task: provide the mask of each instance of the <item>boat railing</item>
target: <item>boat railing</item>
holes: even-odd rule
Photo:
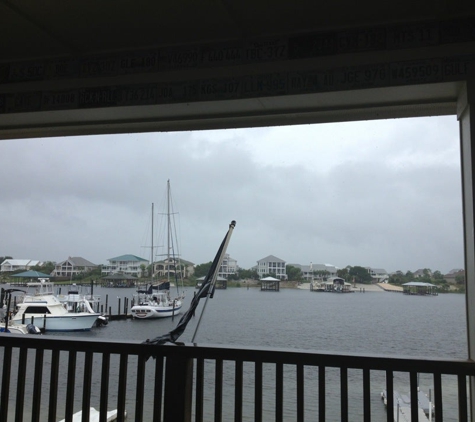
[[[126,420],[143,421],[224,421],[261,420],[326,421],[330,420],[393,421],[396,384],[403,378],[411,401],[410,410],[413,421],[417,421],[420,410],[417,404],[419,382],[425,377],[432,385],[434,408],[437,422],[445,420],[469,421],[469,379],[475,376],[475,363],[468,360],[446,359],[420,359],[336,353],[323,353],[301,350],[214,346],[193,344],[153,346],[141,342],[123,341],[98,341],[83,338],[18,335],[0,335],[1,384],[0,397],[0,421],[42,421],[71,420],[73,414],[82,410],[84,415],[93,407],[102,411],[117,409],[119,422]],[[387,412],[374,416],[383,404],[380,395],[383,388],[387,393]],[[101,421],[105,421],[106,413],[101,413]]]

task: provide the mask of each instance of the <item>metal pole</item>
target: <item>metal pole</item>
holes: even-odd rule
[[[218,272],[225,254],[229,242],[231,237],[232,232],[235,226],[236,222],[232,221],[229,227],[229,230],[225,242],[224,246],[219,257],[218,263],[212,276],[212,280],[209,286],[207,293],[206,299],[200,316],[192,339],[192,343],[194,343],[201,321],[203,315],[209,298],[211,295],[214,289],[217,277]]]

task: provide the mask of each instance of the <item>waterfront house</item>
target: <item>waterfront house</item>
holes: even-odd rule
[[[385,269],[378,268],[366,267],[367,271],[368,271],[372,278],[372,282],[375,283],[379,283],[387,281],[389,279],[389,275]]]
[[[193,275],[194,271],[195,264],[189,261],[172,257],[163,260],[157,261],[153,263],[153,275],[160,277],[168,277],[169,274],[171,278],[176,276],[175,275],[181,268],[181,275],[183,278],[187,278],[192,275]]]
[[[44,263],[38,260],[22,259],[5,259],[1,264],[0,268],[0,272],[11,272],[21,270],[29,270],[33,267],[40,266]]]
[[[444,279],[448,284],[452,284],[453,285],[458,284],[458,282],[464,283],[465,279],[465,270],[461,269],[453,269],[444,275]]]
[[[131,275],[135,277],[139,277],[142,273],[143,268],[149,266],[149,261],[143,258],[131,254],[127,254],[116,257],[108,259],[108,264],[103,265],[101,273],[103,276],[115,273],[119,273]]]
[[[287,278],[286,269],[286,265],[285,261],[272,255],[270,255],[257,261],[257,271],[259,278],[263,278],[266,275],[271,275],[281,280],[286,280]]]
[[[230,255],[226,253],[223,258],[220,268],[218,272],[218,275],[223,278],[228,279],[230,275],[232,275],[236,274],[238,269],[237,260],[234,259],[230,257]]]
[[[84,258],[80,257],[68,257],[67,259],[55,265],[55,267],[51,275],[55,277],[63,278],[71,278],[75,276],[80,274],[84,274],[93,270],[98,266]]]
[[[323,280],[329,277],[333,277],[337,275],[337,271],[338,269],[334,266],[330,264],[316,264],[310,263],[310,265],[292,264],[286,264],[300,269],[302,274],[302,278],[309,281],[314,280]]]

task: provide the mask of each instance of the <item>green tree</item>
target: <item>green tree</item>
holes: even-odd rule
[[[141,264],[140,267],[140,276],[141,278],[145,277],[145,275],[147,268],[145,264]]]
[[[370,274],[366,268],[359,266],[353,266],[355,267],[351,267],[349,271],[349,275],[351,280],[355,279],[355,282],[365,284],[371,284],[372,278]]]
[[[201,277],[206,276],[209,272],[210,269],[212,265],[212,263],[211,261],[207,263],[200,264],[195,267],[194,276],[198,278]]]
[[[239,268],[237,272],[239,279],[251,279],[258,280],[259,278],[259,274],[258,276],[257,270],[253,269],[243,269]]]
[[[302,279],[302,273],[301,269],[291,265],[287,265],[286,268],[286,273],[289,281],[301,281]]]
[[[37,265],[30,268],[31,270],[46,273],[44,274],[49,274],[54,271],[55,267],[55,263],[50,261],[46,261],[43,265]]]
[[[465,278],[464,274],[458,274],[457,276],[456,274],[455,281],[457,285],[464,285],[465,283]]]
[[[337,272],[337,276],[344,279],[346,281],[348,281],[349,277],[349,272],[347,268],[342,268],[344,269],[338,269]]]

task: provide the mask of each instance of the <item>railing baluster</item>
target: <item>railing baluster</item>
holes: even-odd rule
[[[72,416],[74,412],[74,401],[75,379],[75,374],[77,357],[77,353],[74,351],[69,351],[68,365],[67,382],[66,399],[65,416],[66,422],[72,422]]]
[[[142,355],[138,356],[137,369],[136,391],[135,404],[135,421],[138,422],[143,421],[144,390],[145,378],[145,370],[146,358]]]
[[[195,402],[196,400],[195,407],[195,422],[203,422],[203,415],[204,385],[204,359],[198,358],[196,364],[196,391]]]
[[[276,422],[283,422],[283,363],[276,363],[276,394],[275,403],[276,419],[275,417]]]
[[[417,422],[418,420],[418,379],[417,381],[418,376],[417,372],[410,372],[410,394],[411,406],[410,404],[411,412],[411,421],[413,421]]]
[[[126,410],[125,405],[126,399],[126,395],[128,363],[128,355],[124,353],[120,354],[118,389],[117,402],[117,411],[118,409],[117,418],[117,422],[123,422],[126,418],[125,414]]]
[[[39,422],[41,413],[41,399],[42,385],[43,373],[44,353],[44,349],[37,349],[35,358],[34,381],[33,395],[32,410],[32,422]]]
[[[341,422],[348,422],[348,371],[347,367],[341,367],[340,372],[340,383],[341,405]]]
[[[188,357],[181,354],[173,354],[166,357],[165,376],[164,411],[164,422],[187,422],[191,421],[192,413],[192,391],[193,369],[193,360]]]
[[[90,405],[91,393],[92,377],[93,359],[93,352],[86,352],[85,355],[84,369],[83,378],[83,396],[82,394],[83,400],[82,406],[83,418],[83,422],[89,422]]]
[[[215,393],[214,416],[214,422],[221,422],[222,418],[222,410],[223,388],[223,361],[217,358],[215,366]]]
[[[12,360],[12,347],[5,346],[3,356],[2,382],[1,396],[0,405],[0,421],[8,421],[8,408],[10,385],[11,374]]]
[[[467,405],[467,393],[466,376],[462,375],[458,375],[458,391],[459,417],[458,422],[465,422],[468,420]]]
[[[162,409],[163,387],[164,361],[163,356],[158,356],[155,360],[155,372],[154,395],[153,418],[153,422],[158,422],[162,421]],[[124,378],[124,385],[126,380],[126,375]],[[124,386],[124,396],[125,394],[125,384]]]
[[[255,362],[255,396],[254,419],[255,422],[262,422],[262,389],[263,379],[262,381],[263,371],[262,363],[262,361]]]
[[[318,391],[319,401],[318,405],[319,409],[319,422],[325,422],[326,420],[326,402],[325,404],[326,391],[325,370],[326,370],[325,366],[320,365],[319,368],[319,377],[318,375],[319,382],[318,380],[319,386]]]
[[[435,415],[437,422],[443,422],[443,409],[442,394],[442,390],[441,373],[435,373],[434,376],[434,397],[433,399],[435,407]]]
[[[28,350],[27,348],[20,348],[20,352],[18,370],[17,389],[16,400],[15,421],[21,422],[23,419],[24,399],[25,387],[26,370]]]
[[[217,421],[228,420],[242,421],[243,417],[247,379],[243,369],[254,371],[253,421],[268,420],[270,415],[264,412],[263,400],[268,398],[268,393],[263,394],[264,378],[264,365],[276,364],[271,375],[275,384],[275,412],[266,405],[266,412],[275,413],[276,422],[282,422],[287,411],[294,412],[292,417],[297,421],[316,418],[320,422],[327,421],[326,396],[334,388],[333,371],[337,371],[341,400],[330,408],[332,418],[337,411],[339,420],[346,421],[358,418],[370,422],[373,397],[371,371],[386,373],[387,415],[383,418],[389,422],[394,419],[394,373],[407,374],[405,393],[409,384],[412,405],[407,411],[415,421],[420,411],[418,404],[418,373],[432,374],[434,387],[432,400],[435,409],[434,420],[443,421],[443,409],[447,407],[445,417],[463,422],[469,420],[467,377],[475,377],[475,364],[469,360],[446,359],[415,359],[341,355],[287,350],[265,350],[237,347],[185,345],[156,349],[159,355],[153,367],[154,380],[145,379],[148,352],[139,344],[128,342],[99,342],[87,339],[79,343],[72,340],[23,336],[0,337],[1,375],[0,420],[22,421],[26,412],[33,422],[55,422],[62,418],[70,421],[78,404],[83,412],[83,421],[87,421],[90,405],[93,400],[92,383],[99,377],[101,422],[105,421],[109,403],[116,392],[109,387],[117,388],[117,408],[119,422],[123,422],[126,406],[137,407],[130,409],[129,419],[137,421],[191,422],[193,414],[191,398],[195,399],[195,422],[213,419]],[[362,371],[363,415],[350,414],[349,397],[349,369]],[[296,401],[289,397],[290,404],[285,403],[284,371],[287,366],[295,368]],[[455,399],[443,404],[442,380],[445,375],[450,376],[449,383],[450,390],[456,385],[458,389],[458,416]],[[215,377],[209,393],[204,393],[206,360],[215,363]],[[306,379],[318,366],[318,404],[314,402],[315,392],[306,390]],[[129,356],[137,357],[137,385],[127,384]],[[228,389],[224,382],[227,362],[234,362],[234,391]],[[43,389],[45,369],[51,362],[51,374],[48,389]],[[99,375],[94,375],[95,355],[101,358]],[[151,404],[144,407],[145,395],[153,387]],[[318,408],[318,417],[311,413],[308,397]],[[81,377],[82,398],[76,390],[77,376]],[[224,406],[225,400],[232,400],[234,394],[234,409]],[[327,383],[326,367],[332,367],[331,382]],[[131,397],[131,404],[126,404],[126,396],[135,389],[135,396]],[[33,364],[27,362],[31,350],[36,352]],[[214,398],[214,403],[205,406],[204,399]],[[77,362],[83,361],[83,368],[80,376]],[[193,378],[195,361],[197,373]],[[192,382],[196,382],[195,391]]]
[[[100,409],[99,422],[107,422],[108,399],[109,389],[110,360],[110,353],[104,353],[102,357],[101,372],[101,377],[100,400]]]
[[[393,371],[387,369],[386,374],[386,400],[387,418],[387,422],[393,422],[394,420],[394,386],[393,382],[394,380],[394,376]]]
[[[297,392],[297,401],[296,399],[297,407],[297,421],[302,422],[304,421],[304,366],[301,364],[297,364],[297,378],[296,376],[297,386],[296,390]]]
[[[56,422],[57,408],[57,402],[58,382],[60,350],[55,348],[52,352],[51,372],[50,379],[50,386],[49,405],[48,422]]]
[[[364,422],[370,422],[371,420],[371,398],[370,377],[370,373],[369,369],[364,369],[363,372],[363,398],[364,418]]]
[[[234,418],[235,422],[239,422],[242,421],[243,396],[243,361],[237,360],[235,363],[235,399]]]

